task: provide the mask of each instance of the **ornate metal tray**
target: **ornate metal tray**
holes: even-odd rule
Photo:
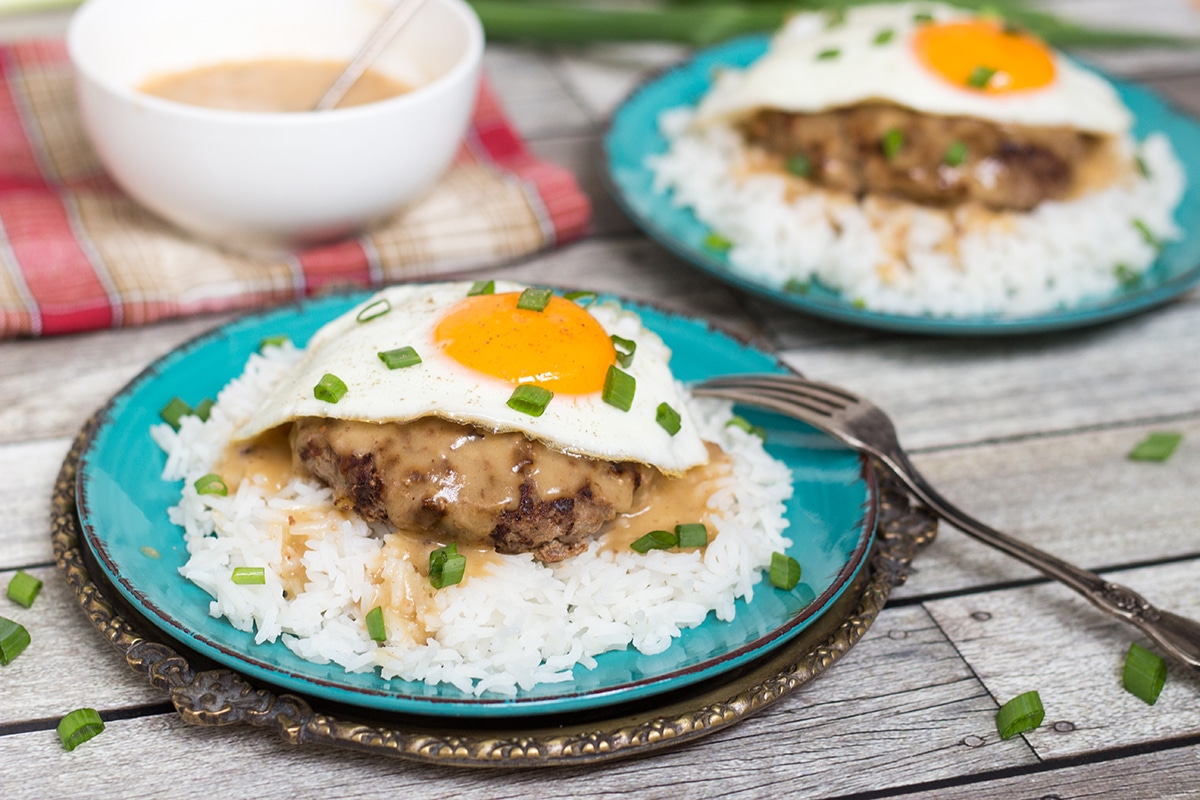
[[[772,705],[823,673],[859,640],[877,617],[893,588],[904,581],[915,552],[934,538],[937,523],[877,466],[880,502],[877,543],[866,568],[832,607],[801,635],[757,660],[708,681],[647,700],[607,706],[590,713],[497,722],[466,721],[395,714],[373,715],[252,684],[233,670],[217,667],[177,644],[167,645],[153,627],[127,606],[94,563],[82,542],[75,493],[79,454],[97,424],[94,418],[80,432],[60,471],[53,494],[52,539],[55,560],[91,623],[150,684],[165,691],[184,720],[191,724],[219,726],[242,723],[273,730],[288,743],[325,745],[447,765],[508,768],[578,765],[641,755],[690,742],[736,723]]]

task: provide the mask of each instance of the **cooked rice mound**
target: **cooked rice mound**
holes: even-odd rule
[[[862,198],[821,188],[798,178],[761,168],[735,128],[718,124],[699,130],[691,124],[693,109],[680,107],[663,113],[658,122],[669,143],[667,153],[649,158],[657,192],[670,192],[675,205],[692,209],[699,220],[732,244],[728,257],[731,271],[783,291],[804,292],[813,281],[837,291],[850,301],[873,311],[915,316],[1033,315],[1075,305],[1089,297],[1106,295],[1134,282],[1156,260],[1161,243],[1180,235],[1172,215],[1184,191],[1183,171],[1166,137],[1155,133],[1139,145],[1127,138],[1119,144],[1146,167],[1116,180],[1110,187],[1067,201],[1046,201],[1029,212],[988,210],[970,205],[950,210],[871,194]]]
[[[453,685],[465,693],[511,695],[541,683],[570,681],[573,666],[592,667],[598,654],[631,646],[648,655],[664,651],[683,629],[701,624],[711,611],[720,621],[733,619],[737,599],[750,600],[773,551],[786,549],[784,505],[792,491],[790,470],[764,452],[760,439],[735,426],[725,426],[732,415],[729,404],[693,398],[691,406],[704,438],[717,443],[733,458],[732,476],[708,503],[714,512],[708,547],[694,551],[616,552],[593,543],[585,553],[555,564],[544,564],[527,555],[496,555],[485,571],[457,584],[416,597],[417,624],[386,613],[389,640],[379,644],[368,637],[363,617],[375,604],[409,585],[429,586],[408,560],[387,557],[390,529],[334,509],[332,491],[314,478],[294,478],[278,492],[262,478],[245,478],[225,496],[198,495],[192,482],[213,469],[235,430],[299,358],[301,352],[288,343],[251,356],[242,375],[222,390],[207,422],[185,416],[178,432],[163,424],[150,431],[167,456],[164,480],[184,480],[180,502],[170,510],[170,520],[181,527],[190,558],[180,572],[211,595],[210,614],[254,635],[256,643],[281,641],[299,657],[318,663],[334,662],[350,672],[378,669],[383,678]],[[236,566],[266,566],[266,585],[236,585],[229,577]],[[302,592],[286,593],[298,574]]]

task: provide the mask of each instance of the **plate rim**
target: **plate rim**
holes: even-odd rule
[[[601,160],[600,179],[618,206],[639,229],[685,263],[721,281],[786,308],[847,325],[895,333],[973,337],[1010,336],[1056,332],[1102,324],[1141,313],[1173,300],[1200,282],[1200,261],[1154,286],[1144,287],[1123,295],[1111,296],[1097,303],[1024,316],[937,317],[926,315],[907,315],[856,308],[851,302],[832,297],[789,293],[731,270],[728,265],[677,239],[655,219],[641,214],[623,191],[613,172],[612,147],[614,129],[619,129],[624,113],[638,98],[672,76],[698,69],[698,62],[724,51],[770,42],[770,34],[746,34],[694,51],[686,58],[647,74],[623,97],[609,116],[600,139]],[[1099,75],[1118,88],[1127,87],[1151,95],[1170,112],[1197,125],[1200,134],[1200,120],[1151,87],[1115,76],[1074,56],[1072,60]]]
[[[115,423],[113,407],[154,382],[167,368],[188,357],[193,351],[277,317],[308,314],[314,306],[351,303],[371,295],[371,290],[347,289],[237,316],[188,339],[155,359],[109,398],[94,414],[94,422],[82,444],[78,462],[75,492],[83,542],[114,588],[143,616],[172,639],[234,670],[243,669],[259,680],[292,691],[335,694],[328,699],[366,709],[419,714],[455,714],[482,720],[583,711],[673,691],[679,686],[714,677],[780,646],[816,619],[845,592],[866,564],[876,537],[880,500],[878,479],[868,457],[858,453],[858,479],[864,482],[865,497],[857,524],[859,531],[855,546],[828,588],[791,618],[767,634],[718,656],[660,675],[650,675],[598,689],[539,697],[430,697],[405,694],[392,689],[359,687],[289,669],[230,646],[186,625],[150,599],[119,570],[101,534],[89,520],[86,480],[97,440]],[[796,372],[774,352],[704,317],[606,293],[601,298],[612,298],[631,308],[650,310],[663,316],[705,326],[707,330],[771,360],[777,369]]]

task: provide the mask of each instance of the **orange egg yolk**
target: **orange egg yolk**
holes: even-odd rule
[[[957,87],[994,94],[1040,88],[1051,84],[1056,76],[1053,54],[1043,42],[1027,34],[1006,29],[1001,22],[986,20],[971,20],[927,24],[918,28],[912,39],[913,50],[924,65]]]
[[[602,391],[608,367],[615,362],[615,349],[609,335],[588,311],[572,301],[553,295],[543,311],[520,309],[516,305],[521,294],[513,292],[468,297],[453,307],[438,323],[434,332],[435,341],[446,354],[468,368],[514,384],[532,383],[557,393],[580,395]]]

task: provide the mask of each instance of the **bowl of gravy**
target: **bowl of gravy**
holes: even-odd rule
[[[82,120],[98,156],[115,181],[136,200],[176,226],[215,243],[239,249],[280,250],[347,236],[391,217],[433,185],[451,163],[465,133],[477,93],[484,38],[478,18],[464,0],[427,0],[335,109],[316,113],[311,109],[390,8],[392,0],[87,0],[73,16],[67,37]]]

